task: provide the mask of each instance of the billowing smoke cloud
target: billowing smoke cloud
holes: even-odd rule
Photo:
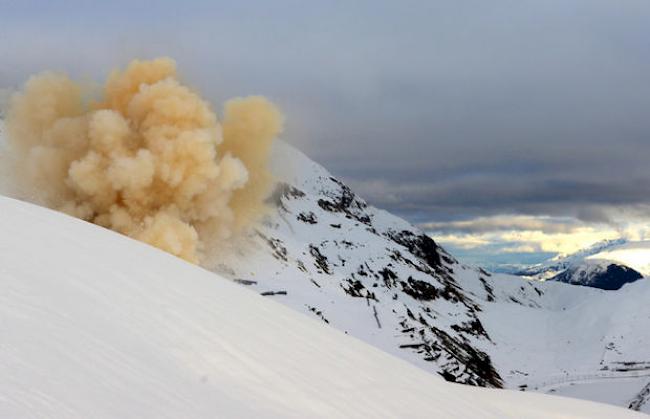
[[[273,139],[281,132],[283,119],[276,107],[263,97],[238,98],[227,102],[221,125],[210,107],[198,94],[179,82],[174,61],[167,57],[150,61],[133,61],[123,72],[114,72],[106,82],[102,98],[90,104],[81,86],[63,75],[48,73],[35,76],[28,80],[23,91],[12,98],[7,117],[7,127],[16,189],[28,199],[125,234],[195,263],[210,244],[228,238],[249,226],[265,211],[264,200],[273,181],[266,167]]]

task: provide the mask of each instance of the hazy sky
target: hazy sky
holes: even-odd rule
[[[14,1],[0,0],[0,88],[20,85],[28,75],[49,68],[89,80],[102,80],[110,69],[134,59],[168,55],[177,59],[182,77],[216,105],[236,95],[265,94],[278,103],[288,116],[285,137],[345,180],[372,203],[415,221],[468,259],[510,261],[567,251],[599,239],[627,235],[644,238],[650,204],[650,1],[586,0],[269,1]]]

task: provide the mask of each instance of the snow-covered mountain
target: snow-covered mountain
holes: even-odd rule
[[[639,272],[645,276],[650,276],[650,241],[626,242],[618,246],[614,246],[604,249],[596,254],[590,256],[586,259],[595,260],[605,260],[610,261],[627,266]]]
[[[574,285],[579,285],[592,287],[607,290],[617,290],[626,284],[642,279],[644,276],[635,270],[624,265],[614,263],[608,260],[596,259],[586,259],[581,263],[572,265],[549,280],[552,281],[557,281]]]
[[[640,418],[646,415],[615,407],[566,398],[527,393],[483,389],[447,383],[396,358],[204,270],[158,250],[115,233],[46,209],[0,197],[0,286],[0,326],[3,338],[0,347],[0,418],[141,418],[317,418],[416,417],[439,418]]]
[[[570,267],[582,263],[587,257],[598,254],[612,248],[618,247],[627,243],[627,239],[619,238],[621,239],[605,240],[601,241],[578,251],[567,255],[560,255],[552,258],[544,262],[527,266],[517,266],[504,272],[510,274],[544,280],[549,279],[563,272]]]
[[[553,280],[571,284],[588,286],[608,290],[616,290],[625,284],[636,281],[650,274],[650,242],[630,242],[624,238],[613,240],[605,240],[572,254],[556,257],[542,263],[510,270],[512,274],[538,280]]]
[[[238,244],[221,254],[213,270],[267,296],[449,380],[473,385],[563,392],[562,387],[611,386],[611,391],[587,391],[579,396],[628,406],[650,380],[650,332],[647,327],[650,311],[641,301],[650,297],[650,284],[645,282],[630,285],[616,295],[608,295],[604,291],[554,282],[539,282],[506,275],[493,274],[461,264],[421,231],[399,218],[368,205],[339,180],[295,149],[280,143],[275,151],[275,172],[280,183],[273,198],[278,209],[244,245]],[[619,365],[634,365],[635,372],[620,371]],[[627,388],[620,386],[619,380],[637,380]],[[643,402],[640,409],[650,408]]]

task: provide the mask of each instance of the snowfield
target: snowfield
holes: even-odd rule
[[[0,196],[0,287],[0,418],[102,418],[329,417],[528,418],[645,418],[641,413],[580,400],[501,390],[490,390],[447,383],[426,372],[227,280],[148,246],[93,225],[35,206]]]

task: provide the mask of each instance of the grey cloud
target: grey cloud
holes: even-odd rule
[[[435,180],[428,183],[421,181],[403,181],[394,183],[373,181],[368,183],[355,181],[351,183],[362,196],[368,196],[370,201],[396,212],[415,216],[419,213],[427,214],[431,219],[470,218],[483,215],[505,214],[544,214],[558,216],[570,216],[592,222],[608,222],[611,207],[624,206],[638,206],[650,202],[650,178],[646,180],[585,180],[557,179],[556,173],[552,179],[543,179],[549,175],[543,173],[530,176],[522,175],[501,176],[477,175],[451,179]]]
[[[547,234],[560,233],[571,233],[583,225],[574,219],[563,219],[541,218],[526,216],[507,216],[483,217],[465,221],[439,222],[433,222],[421,224],[420,227],[428,231],[435,231],[439,234],[444,233],[476,234],[509,231],[540,231]]]
[[[461,220],[497,214],[518,214],[570,216],[593,222],[610,222],[611,208],[650,205],[650,117],[650,55],[646,52],[650,33],[650,3],[639,0],[613,2],[608,0],[434,1],[395,2],[391,1],[328,2],[256,1],[194,2],[179,9],[177,2],[159,2],[155,8],[132,10],[125,0],[79,8],[84,2],[73,0],[62,6],[38,9],[26,2],[3,16],[0,28],[0,87],[18,84],[32,73],[48,67],[69,72],[76,77],[103,78],[107,67],[122,65],[134,56],[174,55],[186,79],[218,104],[233,95],[266,94],[283,107],[287,115],[286,138],[350,183],[372,203],[404,215],[416,222]]]

